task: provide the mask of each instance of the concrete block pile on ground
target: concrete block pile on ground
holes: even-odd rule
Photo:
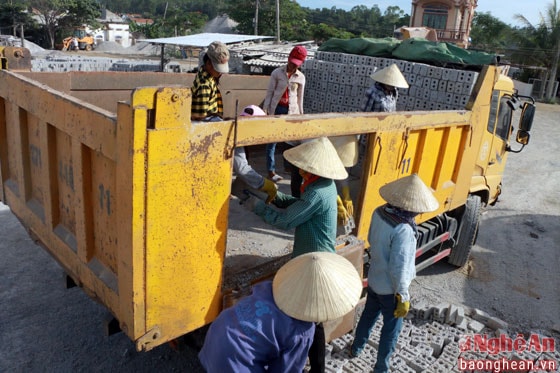
[[[352,112],[361,111],[365,100],[365,90],[375,83],[369,76],[376,71],[396,63],[411,86],[407,89],[399,89],[399,99],[397,103],[397,110],[401,111],[424,110],[459,110],[465,108],[478,75],[477,72],[438,67],[420,63],[393,59],[332,52],[319,51],[315,53],[315,58],[306,61],[302,69],[306,77],[306,84],[304,104],[304,112],[309,113],[334,112]]]
[[[116,59],[104,57],[63,56],[49,57],[45,58],[36,58],[32,59],[32,71],[37,72],[54,72],[87,71],[118,71],[122,72],[133,71],[159,71],[160,67],[160,62],[152,60],[130,60]]]
[[[511,360],[560,360],[560,352],[555,351],[549,352],[519,351],[492,353],[475,348],[473,344],[465,348],[466,337],[470,337],[472,342],[475,335],[495,338],[507,332],[501,327],[508,326],[505,322],[480,310],[470,310],[451,304],[440,304],[435,307],[417,303],[411,310],[404,321],[395,352],[391,359],[391,372],[400,373],[435,373],[466,372],[459,367],[459,359],[472,360],[488,360],[495,361],[503,358]],[[330,342],[327,346],[327,362],[326,373],[352,373],[371,372],[376,361],[380,335],[383,323],[381,315],[373,328],[367,344],[359,357],[352,357],[349,352],[353,339],[352,334],[347,334]],[[510,338],[519,337],[514,334]],[[483,370],[478,372],[492,372]]]

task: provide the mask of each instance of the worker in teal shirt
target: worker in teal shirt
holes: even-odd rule
[[[326,136],[299,145],[284,152],[284,157],[294,166],[299,168],[303,181],[301,188],[302,193],[299,198],[279,192],[272,202],[279,210],[252,196],[243,203],[245,207],[262,217],[264,221],[280,229],[289,230],[295,228],[293,253],[293,257],[312,251],[322,251],[335,252],[335,247],[337,224],[337,191],[334,180],[346,179],[348,174],[333,145]]]
[[[287,230],[295,228],[293,253],[292,258],[310,252],[335,252],[338,210],[337,197],[337,190],[334,180],[342,180],[347,178],[348,174],[334,146],[328,138],[322,137],[308,142],[303,143],[284,152],[284,158],[294,166],[299,168],[299,172],[302,177],[301,194],[299,198],[278,192],[275,198],[272,202],[279,210],[252,196],[245,200],[244,204],[247,208],[263,218],[268,223],[278,228]],[[311,373],[325,372],[325,335],[323,326],[320,322],[316,327],[313,343],[309,354]]]

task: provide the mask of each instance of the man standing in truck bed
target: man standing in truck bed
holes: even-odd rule
[[[203,120],[208,121],[219,120],[223,118],[223,105],[222,96],[219,87],[219,80],[222,75],[229,72],[229,52],[225,44],[218,41],[214,41],[208,47],[203,57],[203,64],[199,69],[191,88],[192,96],[191,120]]]
[[[192,94],[191,121],[201,120],[210,122],[223,121],[223,103],[221,93],[219,87],[219,78],[225,73],[229,73],[229,52],[225,44],[218,41],[214,41],[208,47],[206,52],[203,57],[203,64],[199,70],[191,88]],[[277,187],[272,181],[261,176],[248,164],[244,148],[235,148],[233,166],[234,172],[246,183],[252,187],[260,190],[268,194],[267,203],[276,197]],[[264,115],[263,111],[256,107],[251,108],[251,113],[244,111],[242,116]],[[261,111],[256,113],[256,108]]]

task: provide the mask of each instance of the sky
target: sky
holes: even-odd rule
[[[474,12],[488,12],[493,16],[499,19],[503,22],[512,26],[524,26],[514,18],[514,14],[522,14],[534,25],[538,24],[540,20],[539,12],[546,16],[546,10],[553,2],[553,0],[533,0],[529,1],[523,0],[478,0],[478,5]],[[369,8],[376,4],[383,13],[388,6],[397,6],[405,11],[406,15],[411,13],[411,0],[373,0],[369,1],[349,0],[296,0],[300,6],[313,9],[318,8],[332,8],[333,6],[339,9],[349,10],[353,7],[359,5],[364,5]]]

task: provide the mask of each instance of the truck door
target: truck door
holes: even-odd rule
[[[495,90],[492,95],[490,111],[486,130],[483,139],[480,150],[478,162],[482,169],[485,169],[484,175],[487,185],[490,189],[489,200],[490,203],[494,202],[501,191],[501,182],[506,162],[507,155],[506,148],[511,131],[512,109],[508,104],[508,96],[503,95],[504,91]]]

